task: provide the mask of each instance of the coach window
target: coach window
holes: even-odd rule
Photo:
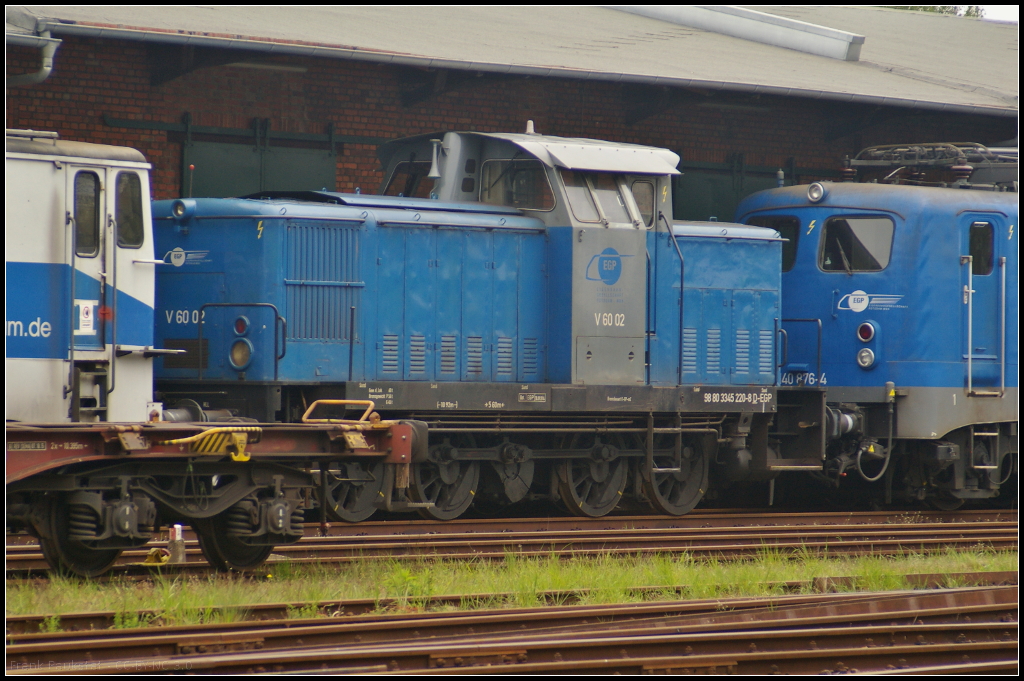
[[[118,174],[116,184],[116,205],[115,214],[118,246],[129,248],[138,248],[142,246],[144,238],[141,182],[139,176],[133,172],[123,172]]]
[[[432,190],[433,181],[424,181],[429,173],[431,164],[427,162],[414,162],[409,161],[398,163],[384,191],[384,195],[420,198],[429,198]]]
[[[654,199],[655,193],[654,184],[649,181],[638,181],[632,182],[631,187],[632,194],[645,226],[649,228],[653,226],[654,216]]]
[[[994,233],[992,225],[986,222],[975,222],[970,226],[969,247],[972,258],[972,275],[990,275],[993,269]]]
[[[554,208],[555,202],[544,165],[540,161],[528,159],[514,159],[506,160],[492,159],[484,162],[481,167],[480,202],[492,205],[505,206],[528,210],[550,211]]]
[[[800,232],[800,223],[798,218],[790,216],[754,216],[748,220],[747,224],[755,226],[766,227],[776,230],[784,240],[782,247],[782,271],[787,272],[793,269],[795,263]]]
[[[881,271],[889,264],[891,253],[894,230],[894,222],[888,217],[873,216],[855,217],[830,217],[826,222],[823,230],[820,260],[820,268],[824,271],[833,271],[850,273]]]
[[[99,200],[100,184],[99,177],[94,172],[80,172],[75,176],[74,193],[75,240],[75,252],[77,256],[88,257],[95,257],[99,251],[100,218],[99,211]]]

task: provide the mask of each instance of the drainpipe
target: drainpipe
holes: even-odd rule
[[[16,75],[7,77],[7,87],[38,84],[46,80],[49,76],[53,67],[53,57],[62,40],[50,38],[50,31],[44,31],[38,36],[32,35],[6,34],[6,44],[41,48],[42,54],[42,63],[40,68],[37,72]]]

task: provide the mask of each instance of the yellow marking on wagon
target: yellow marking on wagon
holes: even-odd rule
[[[190,444],[190,452],[205,454],[230,454],[232,461],[243,462],[250,460],[250,456],[245,450],[251,433],[262,434],[262,428],[251,426],[236,426],[234,427],[225,427],[211,428],[193,436],[171,440],[158,442],[161,445]]]

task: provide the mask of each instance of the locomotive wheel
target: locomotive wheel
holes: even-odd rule
[[[193,524],[202,554],[211,565],[219,571],[240,570],[255,567],[263,563],[273,551],[274,546],[255,546],[243,543],[240,539],[226,535],[222,516],[197,521]]]
[[[474,500],[480,477],[480,466],[478,461],[428,461],[415,464],[411,467],[410,484],[410,492],[414,501],[434,503],[433,507],[418,509],[420,515],[427,519],[440,520],[452,520],[464,513]]]
[[[651,505],[656,512],[669,515],[680,516],[692,510],[703,497],[708,487],[709,469],[709,459],[698,442],[688,446],[684,441],[681,460],[677,463],[673,455],[654,455],[654,468],[678,468],[679,472],[655,472],[648,470],[644,460],[639,464],[646,495]]]
[[[377,509],[375,503],[383,497],[382,491],[384,483],[385,464],[382,460],[362,462],[333,462],[329,465],[327,473],[327,494],[326,507],[327,515],[334,520],[353,523],[364,521],[373,515]]]
[[[627,479],[628,464],[626,459],[620,458],[609,461],[600,461],[592,459],[568,459],[558,466],[559,493],[564,504],[570,512],[576,515],[588,517],[598,517],[606,515],[617,506],[621,498]]]
[[[69,524],[67,506],[62,499],[54,499],[49,506],[45,520],[50,538],[45,537],[40,533],[40,547],[47,562],[56,572],[67,575],[71,574],[86,577],[95,577],[108,571],[121,553],[123,549],[94,549],[79,541],[69,538]]]

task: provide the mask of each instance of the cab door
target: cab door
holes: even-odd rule
[[[1005,219],[1001,214],[969,213],[960,217],[961,251],[960,263],[961,273],[961,304],[963,311],[962,355],[966,374],[965,382],[970,397],[1000,396],[1005,385],[1005,343],[1006,289],[1005,254],[999,251],[1002,240],[996,236],[1005,233]]]
[[[67,204],[70,249],[69,260],[72,264],[71,297],[71,324],[74,352],[102,351],[106,343],[106,331],[102,322],[108,308],[107,260],[109,255],[106,202],[106,167],[72,165],[68,171]]]

